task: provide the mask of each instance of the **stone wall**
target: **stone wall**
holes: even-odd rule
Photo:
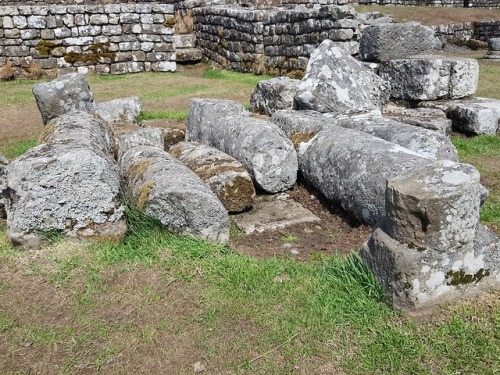
[[[134,4],[24,6],[0,6],[0,66],[10,61],[13,66],[26,67],[32,61],[44,69],[56,69],[61,73],[77,70],[83,72],[92,71],[115,74],[148,71],[176,71],[175,52],[173,45],[174,6],[170,4]]]
[[[309,55],[324,39],[329,39],[343,43],[352,42],[357,45],[357,41],[360,36],[360,22],[353,19],[355,15],[352,7],[323,6],[318,9],[298,8],[294,9],[258,10],[215,6],[193,9],[194,28],[197,40],[197,46],[203,50],[205,56],[223,67],[244,72],[266,73],[276,75],[302,71],[306,68]]]
[[[354,0],[350,2],[357,2],[361,5],[379,5],[383,6],[387,5],[410,6],[426,6],[449,7],[473,7],[500,8],[500,2],[497,0],[362,0],[354,1]]]
[[[500,37],[500,21],[482,21],[478,22],[470,22],[451,24],[432,26],[436,32],[436,36],[443,41],[448,41],[452,40],[459,41],[465,41],[471,39],[486,41],[491,38]]]

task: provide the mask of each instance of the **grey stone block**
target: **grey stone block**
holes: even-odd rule
[[[291,109],[293,106],[293,99],[296,93],[297,87],[300,81],[295,79],[291,79],[287,77],[279,77],[268,80],[264,80],[259,82],[256,87],[250,98],[251,111],[261,113],[271,116],[275,111],[286,109]]]
[[[362,112],[380,108],[388,99],[388,88],[383,80],[329,40],[325,40],[311,55],[305,75],[298,87],[295,99],[295,108],[313,110],[321,112],[348,113]]]
[[[95,114],[109,124],[120,122],[135,122],[135,120],[142,110],[142,106],[139,101],[139,97],[132,97],[128,98],[118,99],[100,103],[96,105]]]
[[[131,149],[122,156],[120,163],[120,168],[125,184],[125,191],[130,203],[147,214],[159,220],[167,229],[213,242],[227,242],[229,238],[229,220],[228,215],[222,204],[207,186],[187,167],[167,153],[153,146],[138,146]]]
[[[450,58],[438,56],[424,56],[418,57],[388,61],[380,65],[379,71],[379,75],[390,83],[391,87],[390,96],[395,99],[414,100],[427,100],[450,99],[460,98],[472,95],[476,90],[478,81],[479,69],[477,61],[473,59],[461,58]]]
[[[74,110],[81,110],[91,112],[95,111],[95,105],[94,98],[87,81],[84,75],[77,73],[70,73],[59,77],[49,82],[40,83],[35,85],[32,90],[45,125],[53,118]]]
[[[365,61],[385,61],[406,58],[415,55],[425,54],[429,53],[441,44],[435,36],[435,31],[430,27],[413,22],[407,23],[390,23],[373,25],[368,27],[363,30],[363,35],[360,40],[360,44],[359,48],[360,58]]]
[[[255,195],[255,191],[251,177],[241,163],[232,157],[222,152],[215,148],[195,142],[180,142],[169,149],[169,153],[181,161],[187,166],[207,184],[229,212],[240,212],[251,207]]]

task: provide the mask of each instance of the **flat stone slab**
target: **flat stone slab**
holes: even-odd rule
[[[287,198],[287,194],[281,194],[270,196],[259,196],[254,201],[252,210],[247,212],[232,216],[232,220],[240,230],[247,234],[258,233],[268,230],[275,230],[285,228],[297,224],[319,222],[320,218],[315,215],[310,211],[305,208],[299,203]]]

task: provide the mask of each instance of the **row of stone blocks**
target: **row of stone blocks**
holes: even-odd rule
[[[172,4],[109,4],[103,5],[61,6],[34,6],[0,7],[0,64],[10,63],[14,66],[27,67],[31,61],[44,69],[60,69],[62,73],[75,70],[80,67],[89,67],[78,69],[84,72],[88,70],[100,73],[133,73],[143,71],[175,71],[176,67],[175,49],[173,45],[174,8]]]

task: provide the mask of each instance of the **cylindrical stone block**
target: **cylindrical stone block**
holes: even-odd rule
[[[241,163],[232,157],[212,147],[192,142],[181,142],[170,148],[169,153],[181,161],[186,165],[208,185],[221,201],[225,208],[231,212],[240,212],[252,206],[253,199],[255,195],[255,191],[251,177]]]
[[[429,248],[442,252],[453,252],[459,250],[465,250],[473,244],[479,220],[480,202],[480,189],[479,172],[471,165],[442,160],[435,162],[419,172],[388,181],[386,193],[387,231],[390,236],[402,243],[412,244],[419,248]]]

